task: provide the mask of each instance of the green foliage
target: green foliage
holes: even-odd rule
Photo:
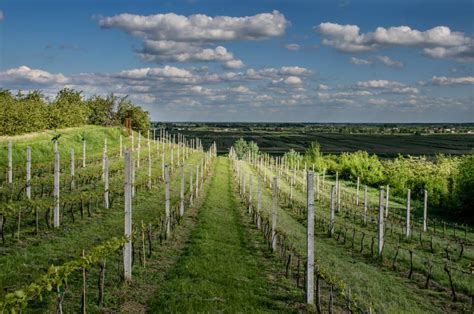
[[[320,145],[317,141],[315,142],[311,142],[310,146],[306,150],[305,152],[304,159],[310,166],[311,168],[314,163],[314,167],[315,171],[320,173],[323,172],[326,167],[325,161],[320,149]]]
[[[339,158],[339,169],[341,178],[349,179],[350,180],[355,181],[359,176],[361,180],[367,184],[372,185],[376,185],[383,181],[383,168],[381,163],[376,155],[370,155],[365,151],[358,151],[354,153],[343,153]]]
[[[463,158],[459,166],[459,172],[457,176],[456,185],[456,193],[459,203],[459,208],[461,211],[463,216],[472,221],[474,220],[474,153],[472,153],[464,157]]]
[[[117,109],[116,116],[115,120],[123,125],[126,118],[130,118],[132,122],[132,129],[138,131],[143,132],[147,131],[150,127],[150,121],[149,112],[145,111],[140,107],[135,105],[128,99],[125,97],[121,99]]]
[[[233,146],[237,155],[237,158],[240,159],[244,158],[246,156],[250,153],[254,155],[259,153],[259,149],[258,144],[252,141],[248,142],[246,141],[242,138],[241,138],[235,142]]]
[[[285,161],[290,167],[290,168],[297,167],[302,164],[303,156],[299,153],[292,149],[289,150],[289,151],[284,154],[283,158]]]
[[[26,94],[19,92],[14,96],[9,90],[0,90],[0,114],[2,118],[0,122],[0,135],[14,135],[45,130],[79,126],[89,124],[107,126],[123,124],[126,118],[132,118],[132,129],[144,132],[149,129],[150,123],[149,113],[145,111],[140,107],[133,104],[125,97],[120,99],[113,95],[105,97],[99,96],[93,96],[88,99],[84,99],[82,92],[67,88],[60,90],[52,102],[48,102],[40,91],[33,91]]]

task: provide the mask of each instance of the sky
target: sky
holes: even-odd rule
[[[113,94],[127,97],[149,111],[153,121],[344,122],[474,122],[474,1],[440,0],[358,1],[354,0],[294,1],[221,1],[190,0],[184,1],[116,0],[50,1],[0,0],[0,89],[29,91],[40,90],[52,101],[57,91],[66,87],[83,91],[84,96]]]

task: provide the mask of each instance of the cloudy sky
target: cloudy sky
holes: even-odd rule
[[[1,0],[0,5],[0,88],[15,90],[41,89],[49,97],[62,88],[69,87],[81,90],[87,95],[112,93],[127,96],[150,111],[153,120],[174,121],[294,121],[317,122],[474,122],[474,1],[440,0],[358,1],[354,0],[300,1],[229,1],[221,0],[153,1],[91,0],[79,1]]]

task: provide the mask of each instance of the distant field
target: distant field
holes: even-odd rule
[[[302,152],[313,141],[318,141],[321,145],[322,151],[326,153],[334,153],[351,152],[359,150],[363,150],[383,156],[390,157],[400,154],[407,155],[434,155],[439,153],[456,155],[470,153],[474,148],[474,134],[441,134],[419,135],[387,135],[365,134],[345,134],[310,132],[272,131],[215,131],[184,130],[179,131],[189,137],[197,137],[201,138],[206,147],[216,140],[219,153],[226,153],[235,140],[242,137],[246,140],[256,141],[261,150],[273,154],[281,154],[291,149]]]

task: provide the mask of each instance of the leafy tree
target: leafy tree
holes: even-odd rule
[[[149,112],[145,111],[140,107],[133,104],[132,105],[131,101],[125,97],[120,100],[117,111],[115,120],[122,125],[124,125],[126,119],[130,118],[132,122],[132,129],[143,132],[146,132],[150,127],[150,121]]]
[[[304,160],[310,165],[314,164],[315,166],[315,171],[320,172],[322,172],[326,167],[325,161],[320,149],[320,144],[317,142],[311,142],[310,146],[306,149],[304,157]]]
[[[471,222],[474,221],[474,156],[474,152],[463,158],[459,166],[459,173],[456,180],[456,194],[459,202],[458,207],[465,218]]]

